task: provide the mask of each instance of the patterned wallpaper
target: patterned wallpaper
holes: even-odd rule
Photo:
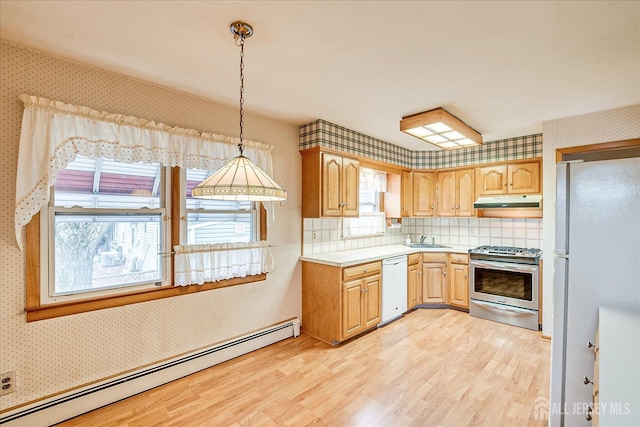
[[[17,391],[0,398],[0,409],[5,409],[237,336],[301,315],[301,271],[298,261],[301,245],[301,228],[301,164],[298,152],[298,130],[296,126],[249,112],[246,116],[246,138],[273,145],[274,179],[288,191],[288,201],[276,205],[276,222],[269,230],[268,238],[276,247],[273,251],[276,267],[266,281],[143,303],[29,323],[25,319],[25,257],[15,244],[14,223],[15,183],[19,136],[23,106],[17,95],[25,93],[108,111],[121,113],[181,127],[233,136],[237,136],[237,109],[156,85],[149,84],[95,68],[80,65],[0,40],[0,99],[2,156],[0,205],[0,372],[17,370]]]
[[[323,120],[317,120],[299,127],[299,149],[302,150],[319,146],[337,150],[413,169],[436,169],[502,161],[515,160],[542,156],[542,149],[543,141],[542,134],[538,134],[487,142],[480,146],[454,150],[420,151],[412,151]]]
[[[556,149],[630,139],[640,138],[640,105],[626,107],[571,117],[547,121],[543,123],[544,143],[543,168],[543,194],[547,202],[543,206],[543,246],[547,249],[553,248],[555,241],[555,201],[556,190],[555,186],[556,178],[555,160]],[[554,256],[552,250],[546,250],[543,254],[544,269],[543,274],[543,311],[548,314],[543,317],[543,335],[552,336],[553,324],[553,264]]]

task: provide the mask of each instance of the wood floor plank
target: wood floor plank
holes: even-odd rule
[[[155,426],[304,426],[308,425],[355,426],[409,426],[413,425],[476,426],[546,425],[546,420],[534,420],[533,413],[536,399],[549,396],[550,343],[540,340],[537,332],[475,318],[457,310],[437,309],[420,309],[391,324],[334,348],[307,335],[288,339],[149,391],[64,422],[61,426]]]

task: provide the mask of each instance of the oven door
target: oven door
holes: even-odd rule
[[[486,301],[534,310],[538,310],[539,276],[539,269],[537,265],[531,265],[503,262],[476,260],[470,260],[470,299]]]

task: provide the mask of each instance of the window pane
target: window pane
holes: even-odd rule
[[[202,244],[232,242],[249,242],[255,240],[256,232],[256,216],[255,203],[248,201],[220,200],[213,200],[194,198],[191,192],[193,188],[209,176],[212,172],[196,169],[188,169],[186,173],[186,195],[187,223],[187,244]]]
[[[186,205],[187,209],[223,210],[251,210],[253,207],[253,203],[249,201],[217,200],[200,199],[192,197],[192,189],[213,173],[205,170],[195,169],[188,169],[186,173]]]
[[[58,174],[55,186],[55,192],[54,205],[68,207],[77,206],[89,208],[136,209],[146,207],[151,209],[160,207],[161,175],[162,169],[160,163],[125,163],[103,158],[97,159],[91,159],[78,155],[65,169]]]
[[[187,215],[187,225],[188,231],[187,244],[193,244],[219,243],[230,242],[250,242],[254,234],[253,225],[254,212],[247,213],[191,213]]]
[[[161,258],[158,254],[161,250],[161,213],[156,213],[141,215],[82,215],[62,213],[56,213],[54,223],[54,254],[55,276],[54,295],[65,294],[133,285],[143,283],[161,282],[163,278]]]

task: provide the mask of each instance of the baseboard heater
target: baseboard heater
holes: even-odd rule
[[[63,421],[183,377],[277,342],[290,337],[297,337],[300,333],[300,320],[295,318],[276,325],[188,354],[120,376],[20,407],[0,415],[0,424],[8,426],[48,426]]]

